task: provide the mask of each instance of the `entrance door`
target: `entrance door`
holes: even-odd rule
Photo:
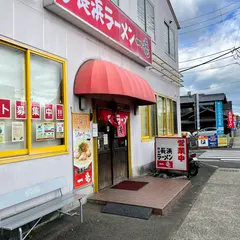
[[[123,180],[128,178],[128,155],[127,136],[123,138],[118,138],[116,128],[109,123],[104,122],[99,120],[98,125],[98,129],[99,133],[98,140],[98,166],[99,190],[109,187]]]

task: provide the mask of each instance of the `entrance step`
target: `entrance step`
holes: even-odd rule
[[[189,180],[177,179],[165,179],[147,176],[143,177],[136,178],[130,181],[136,181],[147,182],[149,183],[137,191],[124,190],[111,188],[103,190],[95,194],[88,199],[88,202],[96,204],[104,205],[108,203],[122,204],[140,207],[143,207],[152,209],[152,213],[158,215],[167,215],[171,210],[177,202],[191,187],[191,183]]]

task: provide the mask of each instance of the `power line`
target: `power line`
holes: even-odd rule
[[[181,33],[179,33],[179,35],[183,35],[189,33],[197,31],[208,27],[214,26],[221,23],[225,22],[239,15],[240,15],[240,13],[239,13],[235,15],[230,18],[224,20],[213,24],[209,25],[203,27],[188,31]]]
[[[240,8],[239,6],[238,8],[236,8],[233,10],[226,12],[214,17],[200,22],[193,24],[188,25],[183,27],[180,28],[183,29],[198,25],[212,20],[223,16],[224,15],[234,12],[238,9]]]
[[[217,57],[211,59],[203,63],[190,67],[179,72],[181,72],[181,73],[192,69],[195,68],[199,67],[200,66],[204,65],[211,62],[224,56],[232,52],[233,54],[234,51],[239,49],[240,47],[236,48],[235,48],[232,50]]]
[[[223,68],[234,65],[238,64],[236,63],[237,62],[233,63],[221,66],[213,68],[208,68],[203,70],[195,71],[186,72],[185,74],[190,74],[194,73],[203,72],[207,71],[212,70]]]
[[[200,15],[196,17],[191,18],[180,21],[180,23],[181,23],[195,19],[205,16],[206,16],[212,13],[217,12],[221,10],[237,3],[240,2],[240,0],[237,1],[232,3],[228,5],[226,5],[226,6],[213,11],[207,13],[202,15]]]
[[[211,54],[207,55],[192,59],[189,59],[184,61],[178,62],[181,63],[192,61],[197,60],[211,56],[224,52],[228,51],[232,49],[233,49],[235,48],[231,48],[224,50]]]
[[[198,91],[202,91],[209,90],[221,87],[222,86],[232,85],[232,84],[240,82],[240,80],[232,82],[230,82],[226,83],[211,87],[201,89],[197,89],[194,91],[193,92],[193,93]]]
[[[192,44],[199,42],[204,42],[213,38],[214,38],[225,35],[229,35],[229,34],[240,30],[238,29],[240,28],[236,29],[232,31],[226,32],[222,34],[215,35],[208,38],[205,38],[205,39],[192,42],[189,43]]]
[[[210,63],[209,64],[213,63],[227,59],[234,57],[232,55],[230,56],[224,57],[220,59],[215,60]],[[181,70],[180,68],[180,71],[184,69],[186,68],[182,68]],[[235,58],[235,60],[236,60],[236,59]]]

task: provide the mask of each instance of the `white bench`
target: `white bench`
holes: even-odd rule
[[[58,192],[59,196],[38,206],[32,207],[15,214],[15,215],[0,220],[0,229],[12,231],[18,228],[20,240],[24,240],[37,225],[44,216],[53,212],[58,211],[63,214],[68,214],[60,211],[61,208],[66,205],[71,203],[77,199],[80,205],[80,220],[82,224],[83,218],[82,204],[81,199],[86,195],[80,195],[73,192],[66,194],[62,195],[62,188],[67,186],[66,182],[64,178],[57,178],[52,180],[44,182],[25,188],[21,189],[8,193],[4,194],[0,194],[0,211],[17,205],[28,201],[52,192]],[[22,226],[31,222],[37,220],[33,227],[27,232],[23,234]]]

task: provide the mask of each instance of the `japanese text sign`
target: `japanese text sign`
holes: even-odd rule
[[[53,120],[53,104],[45,104],[44,111],[44,119],[47,120]]]
[[[16,100],[15,103],[15,119],[26,119],[26,110],[27,112],[26,105],[26,101]]]
[[[31,111],[31,113],[32,119],[39,120],[41,119],[41,104],[37,102],[32,102]]]
[[[223,103],[220,101],[216,101],[215,105],[216,121],[217,135],[221,135],[224,134],[224,126],[223,111]]]
[[[233,129],[234,127],[234,118],[233,113],[230,109],[228,112],[228,127],[229,129]]]
[[[120,137],[126,137],[127,133],[127,129],[126,127],[129,115],[129,112],[120,112],[114,113],[113,111],[109,110],[99,110],[98,115],[99,120],[102,120],[106,122],[109,121],[113,126],[117,128],[117,136]]]
[[[151,38],[116,6],[109,0],[55,0],[50,3],[46,1],[45,7],[82,28],[86,31],[102,40],[106,43],[114,47],[120,51],[119,46],[121,46],[122,51],[128,50],[126,54],[132,53],[132,58],[139,57],[145,65],[152,65],[152,51]],[[112,42],[108,42],[110,38]],[[91,30],[94,29],[94,32]]]
[[[64,120],[64,105],[62,104],[56,104],[55,108],[56,120]]]
[[[3,119],[7,119],[11,118],[11,101],[7,99],[0,99],[0,118]]]
[[[156,169],[161,170],[159,169],[167,170],[184,171],[188,171],[188,145],[187,140],[186,138],[174,137],[173,138],[169,137],[164,138],[158,137],[156,137],[155,142],[155,153]]]

